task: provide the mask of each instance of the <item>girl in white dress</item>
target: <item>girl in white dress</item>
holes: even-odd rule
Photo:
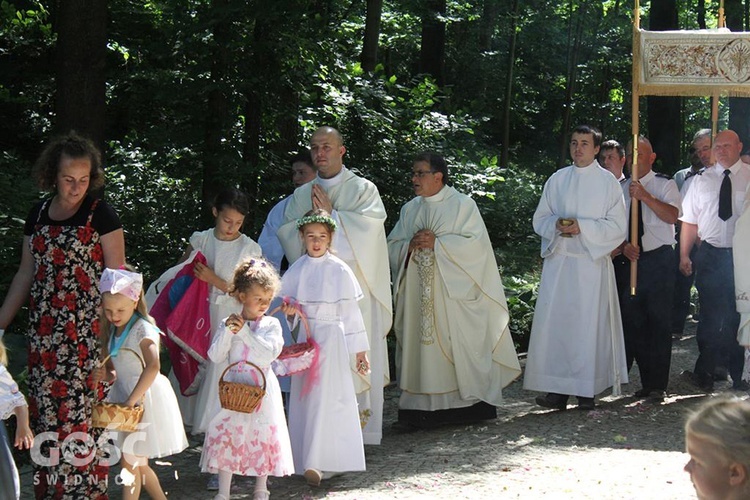
[[[0,499],[18,499],[20,495],[20,481],[17,468],[14,461],[10,447],[11,443],[19,449],[30,449],[33,445],[33,434],[30,428],[28,407],[25,399],[6,367],[8,360],[5,346],[2,340],[5,331],[0,328]],[[16,416],[16,428],[15,439],[11,441],[10,437],[6,433],[4,422],[11,414]]]
[[[175,394],[168,379],[160,373],[159,346],[159,332],[148,315],[142,291],[143,279],[140,274],[127,270],[104,269],[99,286],[102,296],[102,348],[106,363],[93,371],[94,382],[101,380],[113,382],[107,401],[132,407],[141,404],[144,408],[139,430],[133,433],[118,431],[111,434],[122,454],[121,464],[122,468],[123,499],[138,499],[142,487],[152,499],[166,499],[157,476],[148,463],[148,458],[158,458],[178,453],[185,449],[188,445]]]
[[[210,284],[209,310],[213,340],[222,321],[229,315],[240,311],[240,305],[235,298],[228,294],[229,283],[237,266],[246,259],[261,256],[262,252],[261,247],[253,240],[241,232],[245,217],[249,211],[249,203],[246,194],[236,188],[227,188],[220,192],[213,203],[212,212],[215,219],[215,227],[206,230],[194,232],[189,240],[189,244],[179,262],[185,262],[196,249],[206,257],[207,265],[195,264],[195,277]],[[192,434],[205,432],[210,421],[220,408],[216,387],[221,373],[227,363],[217,365],[209,361],[204,378],[196,395],[187,397],[179,394],[178,398],[185,424],[190,425]],[[214,485],[209,485],[209,489],[215,489]]]
[[[288,269],[283,278],[282,295],[293,299],[281,307],[289,319],[299,311],[307,315],[311,335],[320,347],[318,367],[292,376],[289,418],[289,427],[296,474],[303,474],[308,483],[316,487],[324,477],[330,477],[340,472],[365,470],[364,448],[352,370],[366,374],[369,370],[368,350],[369,346],[365,326],[357,301],[363,297],[362,291],[351,269],[342,260],[328,252],[337,225],[327,212],[316,208],[296,223],[307,252]],[[298,342],[306,342],[306,335],[299,333]],[[355,366],[351,367],[351,359],[355,359]]]
[[[223,409],[212,419],[207,429],[200,464],[203,472],[218,473],[219,491],[214,500],[225,500],[229,499],[232,475],[257,476],[253,500],[266,500],[270,497],[267,488],[267,475],[284,476],[293,473],[293,460],[279,383],[270,366],[280,353],[284,342],[280,323],[276,318],[264,315],[280,288],[280,279],[274,267],[263,259],[257,258],[242,263],[236,270],[230,291],[241,306],[241,314],[230,314],[221,324],[208,352],[209,357],[216,363],[223,362],[225,366],[240,361],[226,372],[223,380],[251,385],[263,385],[258,368],[265,376],[266,392],[258,408],[252,414]],[[243,361],[249,361],[259,368],[253,367]]]

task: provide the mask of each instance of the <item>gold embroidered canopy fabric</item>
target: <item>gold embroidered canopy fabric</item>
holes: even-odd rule
[[[713,30],[656,32],[641,30],[636,31],[639,43],[634,43],[634,57],[638,64],[634,65],[639,75],[635,81],[640,95],[669,95],[704,96],[713,94],[750,97],[750,32],[731,32],[726,29]]]

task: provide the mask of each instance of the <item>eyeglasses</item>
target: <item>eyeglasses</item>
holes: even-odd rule
[[[431,170],[427,171],[413,171],[412,173],[412,177],[416,177],[421,178],[429,174],[433,174],[436,172],[434,171]]]

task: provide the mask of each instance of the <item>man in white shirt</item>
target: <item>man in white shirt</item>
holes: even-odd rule
[[[621,319],[610,253],[625,239],[627,220],[621,187],[615,178],[600,166],[596,159],[601,141],[601,132],[584,124],[573,131],[569,149],[575,165],[558,170],[548,179],[533,218],[534,231],[542,237],[543,270],[534,314],[523,388],[547,393],[536,398],[536,404],[548,408],[565,409],[570,395],[576,395],[580,409],[594,409],[594,396],[609,387],[618,395],[621,383],[628,382]]]
[[[678,218],[681,199],[676,183],[666,175],[654,172],[652,168],[656,156],[648,139],[640,136],[638,144],[638,180],[628,179],[625,183],[625,202],[629,214],[632,201],[640,202],[638,241],[631,241],[630,229],[627,238],[620,246],[619,250],[627,263],[628,281],[631,262],[637,262],[636,294],[632,295],[629,285],[621,288],[619,297],[622,316],[628,371],[637,362],[641,378],[642,388],[635,393],[636,397],[656,399],[663,399],[668,385],[671,359],[671,311],[674,282],[674,264],[675,223]],[[632,145],[628,144],[628,153],[632,163]]]
[[[608,140],[602,143],[598,157],[599,164],[614,175],[620,184],[624,196],[628,197],[629,178],[626,177],[624,168],[626,163],[626,158],[625,149],[617,140]],[[630,285],[630,261],[622,255],[621,248],[618,246],[611,254],[613,261],[614,270],[618,293],[618,297],[627,291]]]
[[[744,363],[744,351],[739,345],[736,338],[739,322],[739,315],[736,311],[732,246],[736,222],[742,211],[747,188],[750,183],[750,166],[741,161],[742,144],[734,131],[726,130],[718,133],[714,141],[715,164],[696,176],[683,202],[682,228],[680,238],[680,270],[685,276],[696,270],[696,284],[699,294],[701,317],[697,332],[699,356],[693,371],[683,372],[685,378],[699,388],[707,392],[713,391],[713,374],[721,356],[727,356],[728,369],[735,389],[743,389],[748,385],[741,380]],[[699,237],[701,242],[693,262],[689,254]]]
[[[617,140],[607,140],[601,145],[598,157],[599,164],[614,175],[617,180],[622,184],[626,179],[624,168],[626,161],[625,149]]]
[[[690,298],[695,276],[691,274],[687,276],[683,275],[679,268],[680,252],[679,236],[680,222],[676,223],[677,235],[677,244],[675,248],[675,284],[672,311],[672,324],[671,331],[675,337],[681,337],[684,330],[685,322],[690,309]],[[677,171],[673,178],[677,184],[682,198],[684,199],[696,175],[711,164],[711,129],[700,129],[693,137],[691,148],[691,166]],[[695,257],[697,245],[692,249],[691,260]]]

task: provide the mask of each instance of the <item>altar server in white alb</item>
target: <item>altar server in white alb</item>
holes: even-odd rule
[[[444,158],[434,153],[423,153],[414,160],[411,178],[416,197],[402,207],[399,220],[388,237],[390,262],[394,282],[395,312],[394,329],[398,340],[396,360],[402,392],[399,401],[399,422],[416,427],[431,427],[446,423],[477,421],[496,418],[496,406],[502,402],[502,389],[520,375],[520,367],[508,327],[509,317],[505,295],[487,230],[475,202],[449,185],[448,168]]]
[[[388,357],[385,338],[392,325],[392,308],[387,244],[384,225],[386,212],[377,188],[372,182],[355,174],[342,165],[343,157],[346,151],[341,134],[333,127],[321,127],[313,133],[310,146],[313,161],[318,170],[317,179],[296,189],[286,206],[283,223],[277,233],[290,265],[304,253],[297,229],[297,220],[311,210],[320,208],[331,214],[339,228],[336,232],[332,244],[338,255],[353,271],[365,295],[358,303],[364,319],[369,340],[371,373],[358,372],[354,356],[349,360],[356,391],[365,444],[380,444],[382,436],[383,388],[389,381]]]
[[[573,130],[569,150],[575,164],[555,172],[547,181],[533,219],[534,231],[542,237],[543,270],[532,327],[528,357],[524,378],[524,389],[548,393],[535,399],[538,405],[549,408],[565,409],[570,395],[577,396],[579,409],[594,409],[594,396],[612,386],[614,394],[619,394],[620,384],[628,381],[620,311],[610,253],[625,239],[627,219],[622,190],[617,180],[595,160],[601,141],[601,133],[593,127],[582,125]]]

